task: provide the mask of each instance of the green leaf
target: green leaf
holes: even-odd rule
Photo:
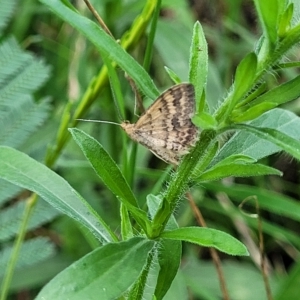
[[[236,71],[234,85],[234,89],[233,100],[234,104],[241,99],[244,95],[251,87],[255,78],[257,69],[257,57],[255,53],[251,52],[243,58],[243,59],[238,66]]]
[[[204,112],[197,114],[192,118],[193,123],[202,129],[213,129],[217,128],[217,122],[213,116],[208,113]]]
[[[182,242],[180,241],[168,239],[164,239],[160,241],[159,246],[158,253],[158,261],[160,268],[154,293],[157,299],[158,300],[163,299],[165,295],[168,291],[177,273],[180,266],[181,261],[182,249]]]
[[[63,300],[67,299],[78,300],[86,299],[93,300],[111,300],[121,296],[125,293],[128,289],[138,278],[146,262],[149,251],[153,248],[154,242],[139,237],[135,237],[125,242],[107,244],[95,250],[79,260],[63,271],[48,283],[41,291],[35,299],[52,300],[52,299]]]
[[[267,85],[265,81],[259,83],[254,87],[253,87],[250,94],[245,97],[247,98],[245,98],[241,101],[236,104],[234,111],[243,106],[245,106],[249,103],[253,101],[255,99],[262,94],[266,92],[267,88]],[[249,107],[249,106],[250,105],[246,106]]]
[[[300,96],[300,75],[295,78],[271,90],[260,96],[251,102],[246,104],[245,106],[239,108],[233,112],[231,119],[235,122],[242,122],[246,121],[251,120],[259,116],[263,113],[275,107],[293,100]],[[249,109],[249,105],[251,106]]]
[[[14,149],[8,147],[0,146],[0,173],[1,178],[36,193],[54,207],[87,227],[101,242],[109,242],[117,239],[111,230],[109,228],[100,217],[86,201],[61,177],[45,166],[31,158],[27,155]]]
[[[17,5],[17,0],[13,0],[9,1],[1,0],[3,1],[0,1],[1,10],[0,11],[0,36],[4,35],[3,34],[4,29],[7,25],[13,14]]]
[[[177,22],[168,21],[164,18],[160,18],[158,21],[156,34],[154,42],[155,44],[155,49],[157,50],[165,65],[171,68],[178,76],[184,82],[188,81],[188,57],[190,41],[191,34],[191,30],[185,26]],[[173,50],[176,49],[176,51]],[[172,55],[169,54],[172,53]]]
[[[299,292],[300,272],[300,263],[299,261],[295,261],[295,262],[289,270],[284,279],[281,283],[274,298],[276,300],[280,300],[293,299],[297,298],[298,292]]]
[[[235,123],[239,123],[243,122],[250,121],[260,116],[264,113],[273,109],[278,106],[275,103],[265,102],[252,107],[247,107],[249,108],[244,111],[245,107],[233,111],[230,117],[231,122]]]
[[[58,0],[39,0],[45,5],[49,7],[55,14],[75,28],[94,44],[97,49],[119,65],[134,81],[140,90],[151,99],[156,99],[159,93],[148,73],[137,63],[135,59],[126,52],[119,44],[100,27],[93,22],[77,13],[62,2]]]
[[[22,146],[27,139],[42,125],[49,116],[50,108],[49,101],[45,100],[40,102],[41,103],[36,103],[31,95],[23,94],[21,100],[19,95],[14,95],[13,99],[18,99],[18,104],[14,104],[14,110],[12,106],[8,108],[5,115],[1,116],[0,125],[1,129],[0,138],[0,144],[16,148]]]
[[[128,239],[133,237],[134,235],[133,229],[129,212],[126,207],[125,205],[121,204],[120,208],[121,226],[121,232],[122,240],[128,240]]]
[[[241,154],[249,156],[257,160],[277,152],[281,151],[281,148],[270,142],[246,131],[242,130],[234,135],[222,148],[218,153],[211,165],[213,165],[227,157],[228,157],[234,154]],[[249,123],[251,125],[257,127],[263,127],[272,128],[280,131],[295,139],[300,139],[300,132],[298,128],[300,128],[300,118],[293,113],[286,110],[276,108],[266,113]]]
[[[20,229],[20,224],[24,217],[24,212],[26,208],[26,201],[17,201],[14,205],[10,205],[1,210],[0,219],[0,243],[7,242],[17,235]],[[55,209],[45,201],[41,199],[36,203],[27,225],[27,231],[32,231],[43,226],[56,218],[60,215],[59,211]],[[100,244],[97,240],[97,246]],[[8,182],[3,180],[2,180],[2,182]]]
[[[160,237],[164,238],[185,241],[197,244],[206,247],[213,247],[225,253],[232,255],[249,255],[247,250],[245,246],[239,241],[228,234],[218,230],[208,228],[192,227],[184,227],[186,228],[181,228],[170,231],[166,231],[162,233]]]
[[[27,240],[23,242],[18,258],[15,268],[15,272],[29,268],[34,265],[46,260],[49,258],[54,257],[56,253],[56,247],[54,243],[47,237],[36,237]],[[1,282],[4,277],[7,265],[7,263],[12,255],[13,247],[11,246],[4,246],[0,252],[0,276]]]
[[[197,108],[196,110],[199,112],[207,111],[208,108],[205,102],[205,98],[201,96],[204,90],[205,92],[207,79],[208,69],[208,49],[207,44],[203,30],[201,24],[197,21],[194,26],[192,39],[190,51],[189,74],[189,81],[194,85],[196,98]]]
[[[195,180],[201,182],[206,181],[219,180],[224,178],[233,176],[234,177],[247,177],[256,176],[273,175],[277,175],[281,176],[283,172],[281,172],[276,169],[260,164],[247,164],[235,163],[231,163],[231,164],[219,166],[216,166],[200,175],[199,177],[195,178]]]
[[[182,82],[178,75],[171,69],[165,66],[166,67],[164,67],[166,71],[171,79],[175,84],[178,84]]]
[[[227,157],[215,165],[219,167],[219,166],[230,165],[233,163],[238,164],[251,164],[256,162],[258,161],[250,156],[241,154],[235,154],[233,155],[229,155],[231,156]]]
[[[73,129],[69,129],[74,139],[79,146],[97,174],[108,188],[118,197],[126,207],[132,214],[132,215],[140,225],[146,232],[150,222],[148,220],[146,213],[138,207],[137,201],[133,193],[128,184],[117,165],[110,156],[104,149],[100,143],[93,138],[82,131],[78,129],[74,128]]]
[[[37,103],[32,94],[36,92],[45,82],[49,78],[50,72],[49,66],[45,65],[44,60],[39,60],[30,53],[24,51],[13,37],[11,37],[1,42],[0,47],[0,100],[1,104],[0,115],[0,144],[16,148],[22,146],[29,136],[48,118],[50,109],[49,101],[45,98]],[[2,4],[1,9],[5,8],[6,4]]]
[[[178,271],[180,264],[181,260],[182,248],[182,241],[178,241],[163,239],[159,242],[158,249],[158,261],[160,268],[157,280],[155,291],[155,295],[158,300],[163,298],[169,289]],[[154,195],[147,195],[147,203],[151,217],[153,217],[159,206],[162,200],[161,198]],[[177,229],[178,225],[174,216],[172,215],[167,224],[166,227],[168,230]]]
[[[233,126],[233,128],[238,129],[243,129],[251,132],[259,137],[269,141],[273,143],[294,157],[300,160],[300,141],[293,138],[277,130],[269,128],[264,128],[256,127],[248,125],[241,124],[237,124]]]
[[[277,26],[279,11],[279,6],[278,1],[283,1],[281,0],[266,0],[262,1],[258,0],[254,0],[254,4],[255,4],[259,19],[261,23],[263,30],[264,36],[266,36],[268,40],[269,45],[270,45],[269,49],[271,49],[271,46],[276,44],[277,38]]]
[[[278,28],[278,35],[280,38],[284,37],[289,30],[291,26],[291,23],[294,11],[294,4],[292,3],[290,3],[284,12],[280,17]]]

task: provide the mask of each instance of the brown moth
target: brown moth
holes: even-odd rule
[[[199,134],[198,128],[190,121],[195,112],[195,94],[193,84],[181,83],[170,88],[161,94],[137,121],[138,122],[132,124],[127,121],[125,121],[120,124],[114,122],[106,121],[92,120],[76,119],[81,121],[96,122],[112,124],[121,126],[131,139],[145,146],[158,157],[168,163],[178,165],[181,157],[189,152],[190,148],[195,145]]]
[[[195,112],[195,94],[193,84],[181,83],[170,88],[161,94],[156,100],[145,112],[136,123],[132,124],[127,121],[121,123],[121,126],[131,139],[145,146],[158,157],[168,163],[178,165],[180,157],[188,153],[190,148],[194,145],[198,138],[199,131],[195,125],[190,121]]]

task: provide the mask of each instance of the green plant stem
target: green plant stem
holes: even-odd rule
[[[147,280],[151,265],[152,265],[156,249],[155,250],[155,246],[148,255],[146,264],[139,278],[135,284],[132,288],[128,296],[128,299],[131,300],[139,300],[143,299],[143,296]]]
[[[182,162],[179,166],[170,183],[159,208],[156,214],[153,219],[152,226],[152,232],[148,234],[150,238],[154,238],[158,237],[163,230],[164,230],[165,226],[178,204],[178,202],[186,191],[191,180],[195,168],[201,169],[201,164],[207,164],[207,148],[210,151],[214,151],[214,147],[210,146],[215,143],[216,132],[212,130],[205,130],[201,132],[200,138],[195,147],[190,153],[186,155]]]
[[[157,23],[160,11],[161,5],[161,0],[157,0],[157,4],[154,11],[152,20],[151,25],[150,32],[148,38],[145,56],[144,59],[143,66],[146,71],[149,71],[150,66],[152,57],[153,47],[154,40],[157,26]]]
[[[21,225],[20,226],[20,230],[19,230],[17,239],[15,241],[10,259],[7,266],[5,274],[7,275],[4,278],[2,283],[1,290],[0,300],[6,300],[13,275],[17,260],[18,260],[19,255],[26,233],[27,227],[30,217],[31,214],[36,203],[37,199],[38,196],[36,194],[32,194],[30,198],[27,200],[26,207]]]

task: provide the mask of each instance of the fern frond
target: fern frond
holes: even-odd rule
[[[20,222],[24,215],[25,206],[25,202],[22,201],[8,208],[4,209],[0,212],[0,241],[7,241],[13,237],[18,233],[20,226]],[[60,214],[58,211],[41,199],[40,199],[36,205],[33,212],[30,220],[28,226],[27,230],[29,231],[39,227],[46,223],[50,222],[52,220]]]
[[[12,16],[16,6],[17,2],[16,0],[9,0],[11,1],[4,0],[0,0],[0,36],[2,36],[4,28],[5,28]]]
[[[9,182],[1,179],[0,182],[0,209],[5,202],[14,197],[23,190],[22,189],[22,188],[13,184],[12,184]]]
[[[55,252],[55,246],[48,238],[42,237],[37,238],[25,241],[21,249],[20,255],[17,262],[16,267],[16,271],[38,263],[45,260],[50,257],[54,256]],[[11,245],[3,249],[0,253],[0,278],[3,277],[8,262],[11,254],[12,249]]]
[[[21,99],[14,99],[18,101],[19,105],[5,114],[0,121],[0,128],[2,128],[0,135],[0,144],[16,148],[23,144],[23,143],[28,137],[32,132],[36,131],[37,127],[44,123],[45,120],[47,119],[50,108],[49,104],[47,100],[41,101],[40,103],[36,104],[33,100],[30,95],[23,95]]]
[[[44,61],[36,58],[28,52],[23,51],[19,46],[14,38],[12,37],[5,40],[0,46],[0,66],[1,64],[0,73],[0,119],[8,112],[18,105],[24,94],[30,94],[36,91],[48,79],[50,72],[50,67],[45,65]]]

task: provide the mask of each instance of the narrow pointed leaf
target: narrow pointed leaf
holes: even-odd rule
[[[110,156],[101,145],[99,142],[79,129],[74,128],[69,130],[70,131],[74,139],[79,146],[97,174],[108,188],[117,196],[131,213],[138,223],[146,230],[148,219],[146,213],[139,208],[135,197],[132,191],[120,170],[117,165]]]
[[[190,60],[189,81],[194,85],[195,89],[196,100],[197,106],[197,111],[201,112],[208,109],[205,105],[206,105],[204,96],[203,98],[201,94],[205,91],[206,87],[208,68],[208,49],[207,44],[203,30],[200,23],[196,22],[194,26],[191,46],[190,51]]]
[[[251,87],[256,74],[257,66],[257,58],[255,53],[251,52],[241,61],[237,68],[235,76],[234,89],[235,87],[234,94],[234,102],[237,102]]]

